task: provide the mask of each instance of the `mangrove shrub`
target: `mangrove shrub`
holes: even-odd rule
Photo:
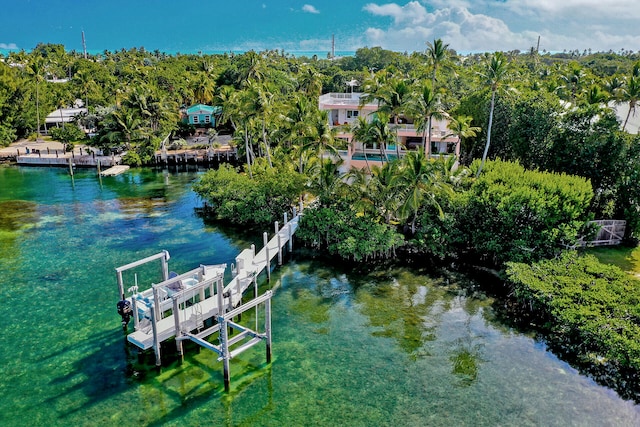
[[[480,258],[501,266],[506,261],[529,262],[551,257],[567,246],[575,243],[581,229],[589,218],[588,211],[593,194],[589,181],[584,178],[570,175],[526,170],[516,162],[492,161],[487,163],[480,177],[471,184],[458,215],[458,226],[469,249],[478,254]]]
[[[640,369],[640,283],[615,266],[602,264],[593,256],[579,256],[576,251],[564,252],[558,259],[547,260],[531,265],[520,263],[508,263],[507,274],[514,290],[514,294],[523,307],[530,310],[547,331],[552,341],[587,359],[624,368]]]
[[[247,174],[239,172],[230,165],[221,165],[218,170],[210,170],[194,184],[194,189],[197,194],[206,201],[207,205],[217,218],[238,225],[266,225],[280,219],[284,212],[289,212],[303,190],[305,180],[302,175],[287,167],[275,168],[266,167],[262,161],[257,161],[253,168],[253,180]]]

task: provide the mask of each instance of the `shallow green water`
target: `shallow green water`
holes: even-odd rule
[[[344,271],[316,261],[297,259],[276,270],[272,284],[277,287],[273,307],[273,364],[265,365],[264,346],[258,345],[231,362],[232,392],[222,392],[222,367],[208,350],[191,349],[182,365],[167,356],[160,373],[144,363],[125,344],[115,306],[117,295],[114,267],[166,249],[171,253],[170,269],[182,272],[204,263],[232,262],[236,254],[254,238],[205,224],[193,211],[200,204],[189,188],[196,173],[167,174],[139,171],[99,181],[93,171],[78,171],[73,182],[64,169],[0,167],[0,289],[2,336],[0,343],[0,426],[67,425],[344,425],[353,426],[404,425],[613,425],[640,425],[640,408],[586,378],[548,352],[543,345],[496,322],[489,299],[467,297],[468,279],[460,276],[434,277],[404,269],[367,274]]]

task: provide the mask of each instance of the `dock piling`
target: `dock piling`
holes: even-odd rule
[[[282,265],[282,259],[283,261],[282,253],[282,249],[281,236],[279,228],[279,224],[277,220],[275,223],[275,232],[277,237],[278,251],[278,265]]]
[[[270,260],[268,242],[268,233],[264,231],[263,236],[264,246],[266,257],[266,265],[267,279],[269,283],[271,278],[270,264]]]
[[[268,299],[265,304],[265,324],[266,346],[266,359],[267,363],[271,363],[271,340],[272,342],[271,335],[271,301],[272,300]]]

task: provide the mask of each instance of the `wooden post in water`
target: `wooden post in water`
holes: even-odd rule
[[[156,362],[155,363],[157,367],[161,366],[161,359],[160,346],[161,346],[158,335],[157,330],[157,324],[155,312],[156,308],[154,303],[150,309],[152,328],[154,345],[153,345],[156,358]],[[156,292],[154,289],[154,295]]]
[[[224,287],[222,281],[218,281],[217,286],[218,312],[218,322],[220,326],[219,332],[220,350],[220,354],[223,359],[223,368],[224,386],[227,393],[230,389],[230,379],[229,356],[226,319],[223,314],[224,312],[224,296],[223,298]]]
[[[123,281],[122,272],[121,271],[117,271],[117,279],[119,290],[120,295],[122,300],[126,299],[125,298],[124,285]]]
[[[275,232],[277,237],[278,251],[278,265],[282,265],[282,249],[280,232],[279,227],[279,223],[277,220],[275,223]]]
[[[168,280],[169,276],[168,265],[169,255],[168,251],[165,250],[163,251],[164,255],[161,259],[162,267],[162,273],[163,281],[164,281]]]
[[[288,248],[290,255],[291,256],[293,249],[293,236],[292,227],[290,223],[287,224],[288,230]]]
[[[101,168],[100,161],[98,158],[97,163],[97,168],[98,176],[102,175],[101,174]]]
[[[264,249],[265,247],[266,263],[267,279],[270,283],[271,272],[270,271],[270,257],[268,243],[268,233],[264,231],[263,235]]]
[[[180,318],[179,305],[178,298],[174,297],[173,300],[173,314],[175,322],[175,338],[178,355],[179,355],[182,361],[184,360],[183,355],[183,343],[181,338],[182,334],[180,326]]]
[[[72,177],[73,177],[73,171],[72,160],[70,157],[68,162],[69,168],[69,172]]]
[[[266,300],[265,313],[265,323],[266,345],[266,359],[267,363],[271,363],[271,340],[272,342],[271,333],[271,298]]]

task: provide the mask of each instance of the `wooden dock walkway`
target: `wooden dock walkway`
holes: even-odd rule
[[[275,222],[275,233],[269,241],[267,232],[263,233],[264,247],[256,253],[254,245],[238,254],[232,267],[232,278],[225,286],[223,280],[227,265],[201,266],[182,275],[168,273],[169,253],[165,251],[138,261],[116,268],[120,299],[118,310],[123,319],[123,328],[127,328],[130,317],[134,319],[134,331],[127,335],[127,341],[142,350],[155,349],[156,365],[161,366],[161,343],[175,337],[178,353],[182,355],[182,341],[189,340],[218,353],[225,366],[225,388],[228,389],[229,360],[243,351],[263,341],[267,341],[267,362],[271,359],[270,302],[273,293],[269,291],[258,297],[257,277],[264,271],[270,279],[272,261],[277,257],[277,263],[282,264],[283,250],[288,244],[288,250],[292,251],[292,238],[298,227],[300,215],[294,210],[294,217],[290,220],[284,215],[285,225],[281,228]],[[125,290],[122,272],[156,260],[162,261],[163,281],[139,293],[137,284]],[[256,307],[265,304],[265,332],[258,332],[258,314],[256,310],[256,330],[235,323],[232,318]],[[219,346],[211,343],[205,339],[215,333],[219,333]],[[243,302],[243,296],[253,284],[253,294],[251,299]],[[240,333],[229,339],[228,328],[238,329]],[[241,345],[232,350],[231,345]],[[213,325],[204,329],[207,324]]]

